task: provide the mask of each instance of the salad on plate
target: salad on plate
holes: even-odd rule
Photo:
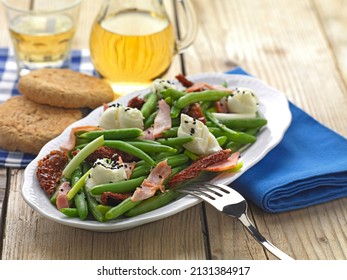
[[[259,97],[252,89],[239,87],[231,88],[224,84],[210,84],[203,82],[192,82],[182,75],[176,75],[179,85],[167,80],[158,79],[154,81],[149,92],[144,95],[134,96],[125,104],[116,103],[105,104],[96,124],[71,127],[68,139],[57,149],[51,151],[37,161],[36,177],[42,190],[53,205],[67,217],[105,222],[117,219],[137,216],[167,205],[181,196],[177,189],[187,182],[206,175],[212,176],[222,173],[235,173],[242,169],[241,151],[254,143],[260,130],[267,124],[267,120],[259,112]]]

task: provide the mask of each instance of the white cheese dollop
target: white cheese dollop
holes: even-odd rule
[[[152,84],[151,89],[151,91],[156,93],[158,97],[158,98],[162,98],[161,92],[167,89],[171,88],[176,89],[176,87],[171,81],[162,79],[155,79]]]
[[[218,143],[217,139],[214,136],[202,122],[189,116],[185,114],[181,114],[181,122],[178,131],[177,136],[180,137],[192,136],[195,138],[191,141],[183,145],[184,148],[198,155],[208,155],[217,152],[222,149]]]
[[[114,104],[116,105],[112,105],[103,112],[100,118],[99,123],[100,127],[106,129],[129,128],[138,128],[143,129],[144,124],[143,121],[144,118],[140,110],[136,108],[132,108],[124,106],[119,104]]]
[[[92,170],[85,183],[87,190],[97,185],[116,182],[123,181],[128,178],[125,169],[123,165],[108,159],[97,159],[93,166]],[[93,196],[100,202],[100,195]]]
[[[249,113],[256,113],[258,109],[258,102],[259,104],[258,98],[254,92],[250,89],[246,88],[237,88],[228,96],[227,100],[227,104],[229,112],[234,113],[240,113],[244,114]]]

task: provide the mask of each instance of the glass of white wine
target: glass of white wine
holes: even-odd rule
[[[181,8],[180,19],[186,23],[184,27],[185,31],[185,36],[180,39],[176,38],[175,29],[162,0],[104,0],[100,10],[93,24],[90,37],[90,46],[91,58],[97,73],[103,78],[110,83],[117,95],[122,95],[132,91],[146,86],[155,79],[163,76],[169,68],[172,62],[174,55],[182,52],[193,43],[196,35],[197,27],[197,22],[195,13],[190,0],[183,0],[177,1]]]
[[[6,12],[10,34],[12,40],[19,76],[23,75],[31,70],[42,68],[57,68],[68,67],[71,45],[76,29],[77,22],[79,15],[81,0],[2,0]]]

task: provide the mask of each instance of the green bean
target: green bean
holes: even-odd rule
[[[186,95],[186,93],[172,88],[168,88],[170,89],[167,89],[161,92],[162,96],[166,98],[169,97],[173,100],[176,100],[185,95]]]
[[[144,122],[144,129],[150,128],[149,127],[153,124],[154,124],[155,117],[157,116],[158,111],[154,111],[151,115],[146,118]]]
[[[80,165],[79,164],[73,172],[71,176],[70,183],[71,181],[71,187],[73,187],[79,180],[82,176],[83,175],[82,166]]]
[[[185,149],[184,154],[190,158],[190,159],[194,161],[198,159],[199,157],[199,156],[192,152],[188,150],[186,150]]]
[[[228,128],[224,125],[219,122],[210,112],[206,111],[205,110],[204,115],[219,128],[224,131],[226,135],[230,140],[241,143],[253,143],[256,141],[256,137],[252,135],[245,133],[241,132],[237,132],[233,130]]]
[[[177,118],[179,115],[181,111],[181,108],[178,108],[176,105],[177,101],[176,104],[175,102],[171,108],[170,115],[171,118]]]
[[[180,195],[179,193],[175,191],[170,190],[165,192],[158,195],[156,195],[143,201],[125,213],[126,216],[131,217],[146,213],[147,212],[152,211],[166,205],[171,202],[175,199]]]
[[[146,101],[143,105],[141,109],[141,112],[144,118],[146,119],[155,111],[158,99],[156,93],[150,93],[147,97]]]
[[[227,136],[220,136],[216,138],[217,140],[219,145],[222,146],[225,144],[227,140]]]
[[[218,119],[220,123],[225,125],[230,128],[259,128],[267,124],[267,120],[259,117],[260,118],[252,118],[232,119]]]
[[[167,97],[163,100],[171,107],[172,106],[174,101],[173,101],[171,97]]]
[[[62,173],[63,176],[69,179],[70,179],[73,172],[77,167],[79,165],[92,153],[97,149],[102,146],[104,145],[104,137],[100,136],[91,142],[86,145],[84,149],[83,149],[74,157],[73,157],[64,169]]]
[[[163,131],[162,136],[166,138],[171,137],[177,137],[177,135],[178,127],[173,127],[167,130]]]
[[[85,145],[89,143],[91,140],[86,138],[84,138],[76,137],[76,139],[75,150],[78,146],[83,145]]]
[[[205,90],[207,91],[196,92],[192,92],[181,97],[176,101],[175,106],[176,108],[181,109],[182,109],[189,105],[193,103],[204,101],[217,101],[221,99],[222,97],[227,96],[231,93],[227,91],[211,90]]]
[[[145,176],[149,174],[152,168],[152,167],[147,165],[147,164],[144,165],[136,166],[133,171],[130,177],[130,179],[134,179],[139,177],[141,176]]]
[[[83,191],[81,190],[79,190],[73,199],[74,199],[74,203],[77,209],[79,217],[83,220],[88,216],[88,207],[86,199]],[[83,175],[82,167],[80,164],[75,170],[72,175],[71,180],[71,186],[74,187],[74,186],[80,179]]]
[[[129,192],[134,190],[141,185],[141,184],[146,177],[147,176],[143,176],[141,177],[140,177],[128,180],[111,183],[109,183],[97,185],[93,187],[89,190],[92,195],[100,195],[104,192],[109,192],[122,193]]]
[[[187,143],[192,141],[195,138],[191,136],[187,136],[185,137],[180,137],[162,138],[158,138],[157,141],[158,142],[164,145],[173,146],[173,147],[178,146],[180,146]]]
[[[105,221],[105,217],[103,213],[98,210],[97,207],[99,204],[95,199],[89,192],[84,185],[83,190],[88,204],[88,208],[89,210],[92,214],[95,219],[100,222],[104,222]]]
[[[59,211],[65,215],[69,217],[79,217],[79,214],[77,208],[60,208]]]
[[[143,160],[152,166],[155,166],[155,162],[154,161],[148,154],[144,152],[140,149],[128,143],[123,141],[113,140],[106,140],[104,143],[105,146],[111,147],[115,149],[120,150],[127,153],[132,155]]]
[[[88,204],[86,200],[85,194],[84,194],[83,190],[80,190],[74,197],[74,202],[76,207],[78,211],[78,216],[79,216],[81,220],[85,220],[87,218],[88,214]]]
[[[175,117],[177,118],[172,118],[172,127],[179,127],[180,125],[180,117]]]
[[[138,128],[121,128],[117,129],[101,130],[85,132],[78,137],[82,138],[91,139],[95,139],[103,135],[105,140],[117,140],[129,138],[135,138],[143,135],[143,133],[142,129]]]
[[[99,203],[96,207],[96,208],[100,213],[104,214],[109,210],[113,207],[112,206],[100,204]]]
[[[67,194],[68,201],[69,200],[73,199],[74,196],[81,190],[85,183],[85,181],[91,172],[92,170],[92,168],[91,168],[76,182]]]
[[[174,148],[170,146],[157,144],[153,144],[144,142],[128,141],[127,143],[133,146],[142,150],[143,152],[148,153],[170,152],[173,153],[177,152],[178,151]]]
[[[133,201],[132,202],[131,197],[129,197],[121,202],[121,203],[114,207],[113,207],[105,213],[105,219],[108,220],[114,219],[120,216],[126,212],[133,208],[137,205],[143,201]]]
[[[171,168],[176,167],[184,164],[188,162],[189,161],[189,157],[183,154],[180,154],[172,156],[165,158],[167,159],[167,163]],[[163,161],[161,160],[157,160],[157,162]]]

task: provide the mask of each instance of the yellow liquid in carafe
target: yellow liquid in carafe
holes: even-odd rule
[[[11,23],[10,28],[10,32],[18,62],[29,68],[46,67],[58,67],[62,65],[67,56],[75,30],[72,20],[68,16],[62,15],[52,16],[48,18],[34,15],[27,16],[21,16],[14,19]]]
[[[91,58],[96,69],[100,76],[112,82],[139,83],[145,83],[149,82],[165,73],[170,66],[174,54],[175,42],[173,29],[168,19],[156,16],[151,13],[135,11],[129,11],[123,13],[112,15],[93,25],[90,41]]]

